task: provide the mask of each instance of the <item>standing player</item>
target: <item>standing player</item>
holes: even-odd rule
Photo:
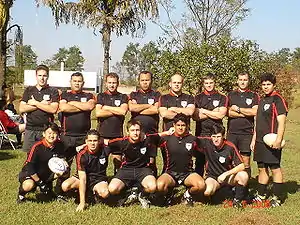
[[[180,74],[176,74],[171,77],[169,84],[170,89],[170,93],[165,95],[160,96],[159,107],[159,113],[163,120],[164,125],[163,126],[163,130],[167,130],[171,127],[173,126],[173,121],[175,116],[182,113],[190,118],[193,114],[195,109],[194,100],[193,96],[183,93],[182,90],[184,79]]]
[[[19,174],[19,179],[20,185],[17,199],[17,203],[25,202],[25,195],[29,192],[35,190],[36,186],[38,186],[41,192],[45,194],[52,194],[52,186],[53,174],[48,167],[48,163],[49,159],[55,156],[58,157],[64,157],[63,152],[63,148],[62,143],[58,141],[59,127],[54,123],[50,122],[48,125],[44,125],[43,135],[43,139],[35,143],[28,154],[24,165],[21,172]]]
[[[259,97],[257,93],[253,92],[248,89],[250,78],[248,73],[242,73],[238,75],[237,85],[238,83],[238,89],[233,91],[228,94],[228,98],[229,102],[228,107],[228,127],[227,140],[233,143],[239,150],[244,162],[246,172],[248,173],[249,177],[251,177],[250,159],[251,153],[250,146],[254,130],[254,118],[256,115],[258,105]]]
[[[147,71],[141,71],[138,78],[139,79],[140,89],[137,91],[130,94],[129,106],[129,110],[131,113],[131,118],[141,121],[142,128],[144,133],[157,133],[158,131],[159,116],[158,113],[158,102],[160,95],[160,93],[151,89],[151,87],[153,76],[151,72]]]
[[[233,201],[233,207],[243,208],[242,200],[245,199],[247,192],[248,174],[244,171],[245,167],[242,158],[234,144],[224,139],[225,131],[224,127],[218,124],[212,126],[212,133],[211,137],[199,137],[198,142],[201,151],[205,154],[206,162],[206,181],[205,179],[206,188],[204,194],[206,196],[212,196],[220,187],[226,183],[230,185],[235,186],[235,197]]]
[[[201,93],[195,96],[195,104],[196,108],[193,117],[196,122],[196,129],[195,134],[196,136],[207,137],[211,136],[211,127],[216,124],[222,124],[222,120],[226,114],[227,110],[228,100],[226,96],[218,92],[215,88],[215,75],[210,73],[202,78],[202,80],[204,91]],[[196,161],[195,164],[195,170],[199,175],[203,176],[204,170],[203,166],[205,161],[205,156],[200,152],[195,152]]]
[[[287,104],[283,97],[275,91],[276,81],[275,75],[269,73],[265,73],[260,78],[262,90],[265,95],[261,100],[258,106],[256,121],[256,132],[254,133],[251,145],[253,151],[255,146],[254,159],[257,163],[259,171],[258,180],[259,185],[258,188],[258,194],[255,199],[257,201],[262,201],[266,199],[267,187],[269,179],[269,168],[272,173],[273,183],[272,198],[270,202],[272,207],[280,206],[282,202],[281,198],[283,182],[283,176],[280,165],[282,152],[281,143],[283,138],[288,110]],[[277,135],[276,141],[271,146],[267,146],[263,141],[263,136],[269,133],[276,133]]]
[[[80,202],[76,210],[77,211],[81,211],[85,209],[86,203],[86,199],[87,193],[91,192],[95,194],[96,199],[99,197],[105,200],[109,195],[107,179],[106,171],[108,163],[108,154],[104,151],[103,144],[104,143],[100,143],[100,136],[97,131],[92,129],[87,132],[85,139],[86,146],[79,152],[76,159],[77,169],[77,173],[75,176],[71,177],[65,181],[62,185],[62,189],[66,192],[72,189],[79,189]]]
[[[96,117],[98,118],[99,132],[101,137],[104,138],[104,143],[107,144],[110,139],[123,137],[123,125],[126,114],[128,110],[128,96],[117,91],[119,83],[119,76],[115,73],[108,73],[105,78],[107,91],[103,93],[98,94],[97,98],[96,111]],[[113,160],[114,164],[114,171],[116,172],[119,167],[120,167],[121,163],[121,155],[112,155]]]
[[[37,84],[34,86],[30,86],[25,89],[19,108],[20,113],[26,113],[26,125],[24,139],[23,147],[23,151],[28,152],[36,141],[40,140],[42,137],[42,133],[44,125],[50,121],[54,121],[54,115],[58,108],[58,103],[59,97],[58,92],[56,88],[49,87],[47,83],[49,76],[49,68],[44,65],[39,65],[36,69],[36,76]]]
[[[173,124],[175,131],[173,134],[166,136],[162,136],[160,139],[160,146],[165,151],[164,168],[163,174],[157,179],[157,185],[158,191],[165,195],[166,204],[170,204],[172,196],[172,191],[174,187],[178,184],[183,184],[188,188],[184,194],[183,199],[185,204],[189,206],[193,206],[193,200],[192,195],[200,192],[205,190],[205,184],[203,178],[199,175],[193,171],[193,159],[192,161],[193,152],[198,148],[196,142],[197,138],[189,133],[189,117],[182,114],[179,114],[174,117]]]

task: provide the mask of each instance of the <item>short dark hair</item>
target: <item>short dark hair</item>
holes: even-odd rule
[[[220,133],[221,133],[223,137],[225,134],[225,129],[223,125],[221,124],[216,124],[212,126],[211,129],[211,134],[214,135]]]
[[[149,71],[143,70],[145,71],[141,71],[138,76],[138,80],[140,80],[140,76],[143,74],[150,74],[151,82],[153,78],[153,74]]]
[[[95,129],[90,129],[87,133],[85,137],[85,139],[88,139],[88,136],[93,135],[97,136],[99,141],[100,137],[100,135],[98,131]]]
[[[141,130],[142,126],[140,121],[135,119],[132,119],[128,121],[126,126],[127,132],[131,126],[135,125],[139,125]]]
[[[43,131],[45,131],[50,128],[50,129],[58,134],[60,133],[60,129],[58,125],[56,123],[52,122],[47,122],[49,123],[44,124]]]
[[[270,81],[271,83],[275,85],[276,83],[276,76],[274,74],[270,73],[265,73],[261,75],[260,79],[260,83],[261,83],[265,81]]]
[[[202,81],[206,80],[207,79],[215,80],[216,79],[216,75],[212,73],[207,73],[206,75],[202,77]]]
[[[184,122],[188,127],[190,118],[184,114],[180,113],[181,114],[178,114],[174,117],[173,122],[173,124],[175,124],[179,121],[180,121]]]
[[[119,77],[117,73],[112,72],[105,75],[105,80],[106,82],[108,77],[116,78],[119,83]]]
[[[35,70],[37,74],[37,71],[42,70],[46,71],[48,76],[49,74],[49,67],[45,65],[41,64],[42,65],[38,65]]]
[[[80,72],[76,72],[71,75],[71,80],[74,76],[78,77],[82,77],[82,80],[84,80],[83,74]]]

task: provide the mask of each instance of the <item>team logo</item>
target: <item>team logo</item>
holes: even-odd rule
[[[148,104],[153,105],[154,103],[154,99],[150,98],[152,99],[148,99]]]
[[[270,108],[270,104],[265,104],[263,108],[264,108],[264,111],[266,111]]]
[[[116,106],[120,106],[121,102],[121,100],[115,100],[114,103]]]
[[[43,95],[43,100],[48,101],[50,100],[50,95]]]
[[[219,157],[219,162],[223,164],[224,162],[225,164],[226,159],[222,156]]]
[[[219,106],[220,101],[218,100],[213,100],[213,106],[215,107]]]
[[[82,97],[81,100],[81,102],[87,102],[87,98],[86,97]]]
[[[100,158],[99,161],[101,165],[102,163],[102,165],[106,163],[106,159],[104,158]]]
[[[183,108],[187,107],[187,101],[181,101],[181,105]]]
[[[192,148],[192,143],[186,143],[186,145],[185,145],[187,150],[190,151]]]
[[[249,105],[253,104],[252,103],[252,99],[248,98],[246,100],[246,104]]]
[[[146,153],[147,149],[148,148],[144,147],[140,149],[141,154],[145,155],[144,154]]]

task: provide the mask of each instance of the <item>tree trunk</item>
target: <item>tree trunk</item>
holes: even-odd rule
[[[109,72],[110,54],[111,35],[111,27],[107,24],[105,24],[102,29],[101,34],[102,32],[102,40],[104,51],[103,71],[102,78],[101,83],[102,89],[103,91],[105,87],[104,82],[105,74],[106,76]]]

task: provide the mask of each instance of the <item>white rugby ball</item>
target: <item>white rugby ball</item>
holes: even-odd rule
[[[56,157],[53,157],[49,159],[48,164],[49,168],[53,173],[58,174],[63,174],[68,169],[68,165],[66,161],[64,159]]]
[[[271,146],[272,146],[275,141],[276,141],[277,135],[276,133],[269,133],[265,135],[264,134],[263,140],[266,145]],[[281,148],[283,148],[285,144],[285,140],[283,139],[281,143]]]

